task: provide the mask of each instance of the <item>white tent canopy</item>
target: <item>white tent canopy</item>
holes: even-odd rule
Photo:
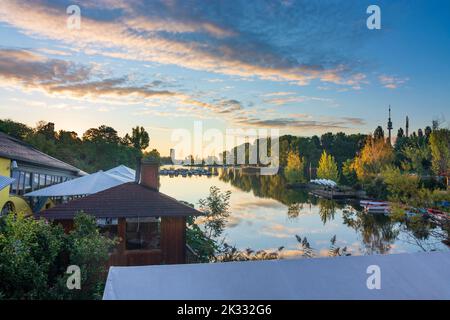
[[[11,184],[15,181],[15,179],[4,176],[0,176],[0,191],[2,190]]]
[[[29,193],[25,194],[25,196],[38,197],[55,197],[70,196],[89,195],[126,183],[134,181],[134,176],[131,174],[133,170],[124,166],[120,166],[106,172],[100,171],[96,173],[88,175],[58,184]]]
[[[199,264],[146,266],[138,267],[110,267],[103,299],[110,300],[248,300],[309,299],[450,299],[450,254],[446,252],[430,252],[424,253],[361,256],[288,260],[257,261]],[[373,284],[370,278],[375,272],[368,266],[379,266],[380,289],[369,289],[367,283]]]
[[[119,166],[114,168],[107,171],[106,172],[106,173],[124,177],[133,181],[135,179],[136,171],[123,165],[121,165]]]

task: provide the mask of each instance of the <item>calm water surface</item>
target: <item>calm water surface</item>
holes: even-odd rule
[[[198,207],[198,200],[208,196],[210,186],[218,186],[222,191],[231,190],[231,216],[224,235],[227,242],[241,249],[250,248],[254,250],[275,250],[283,245],[282,256],[287,257],[295,257],[301,254],[300,247],[295,235],[307,238],[317,256],[326,256],[330,247],[330,239],[336,235],[336,246],[347,248],[352,255],[412,252],[439,250],[444,251],[449,250],[440,240],[432,236],[432,226],[427,223],[410,226],[403,223],[393,223],[389,217],[368,215],[358,211],[357,205],[342,204],[309,196],[306,191],[288,189],[280,176],[263,177],[247,175],[241,175],[238,171],[217,169],[220,175],[207,177],[206,176],[176,177],[161,176],[161,191],[179,200],[188,201]]]

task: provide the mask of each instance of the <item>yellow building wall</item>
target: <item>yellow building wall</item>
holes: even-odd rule
[[[31,214],[32,210],[26,200],[19,196],[11,196],[9,193],[10,188],[6,186],[6,188],[0,191],[0,211],[9,200],[14,204],[14,206],[16,213]],[[10,172],[11,161],[10,159],[0,158],[0,175],[10,177]]]
[[[10,159],[0,158],[0,175],[10,177],[10,167],[11,163]],[[7,186],[6,188],[0,191],[0,210],[3,208],[4,204],[8,201],[9,197],[9,189]]]

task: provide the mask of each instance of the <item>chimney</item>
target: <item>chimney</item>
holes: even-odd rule
[[[142,157],[136,157],[136,168],[135,179],[135,183],[139,184],[141,175],[141,167]]]
[[[140,184],[146,187],[159,191],[159,162],[152,159],[146,159],[142,161],[141,160],[140,171]]]

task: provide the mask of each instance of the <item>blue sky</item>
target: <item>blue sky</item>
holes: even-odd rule
[[[193,129],[193,121],[202,120],[205,128],[279,128],[281,132],[307,136],[329,132],[372,132],[377,125],[386,125],[387,105],[392,104],[395,133],[408,113],[413,131],[430,124],[434,118],[448,119],[450,107],[450,3],[446,1],[196,1],[101,0],[97,1],[5,1],[0,6],[0,118],[10,118],[33,125],[40,120],[54,121],[59,129],[72,129],[82,134],[86,129],[104,124],[114,127],[123,135],[136,125],[143,125],[151,134],[153,146],[168,155],[171,131],[177,128]],[[369,30],[366,26],[366,7],[376,3],[381,9],[381,30]],[[81,7],[81,29],[68,30],[66,8],[73,3]]]

